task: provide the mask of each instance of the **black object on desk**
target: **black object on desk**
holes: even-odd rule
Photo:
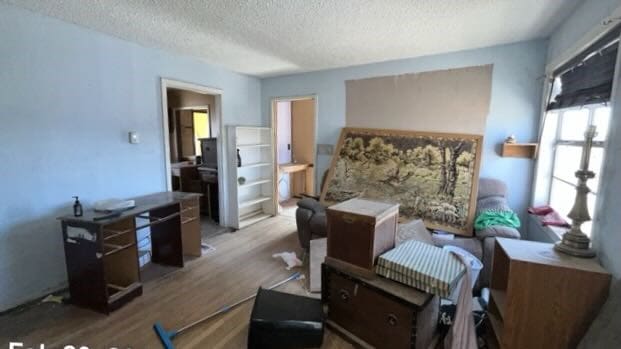
[[[200,237],[199,194],[178,192],[164,192],[133,198],[137,207],[102,218],[101,214],[91,210],[85,211],[81,218],[70,215],[60,217],[62,229],[67,270],[72,303],[106,313],[110,312],[120,307],[142,293],[136,234],[137,230],[150,227],[152,251],[151,261],[160,264],[180,267],[184,265],[184,255],[200,256]]]
[[[248,348],[256,349],[265,348],[275,349],[310,348],[320,347],[323,340],[324,327],[321,301],[317,299],[259,288],[253,308],[251,316],[248,343]]]

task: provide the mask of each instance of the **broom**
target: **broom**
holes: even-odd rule
[[[166,331],[158,321],[153,325],[153,329],[160,340],[165,349],[174,349],[174,346],[172,342],[173,339],[190,329],[217,316],[228,312],[234,308],[256,297],[256,293],[230,305],[226,305],[215,312],[193,322],[177,330]],[[269,287],[268,289],[273,289],[290,281],[300,279],[304,276],[298,272],[296,272],[287,278]]]

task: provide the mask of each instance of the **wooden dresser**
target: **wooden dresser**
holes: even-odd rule
[[[575,348],[607,298],[611,277],[598,263],[596,259],[583,259],[561,254],[554,250],[551,244],[511,239],[497,238],[494,251],[489,312],[489,317],[496,339],[502,348],[516,349],[529,348]]]
[[[421,291],[378,276],[368,278],[359,276],[346,265],[334,263],[329,259],[322,266],[322,302],[327,313],[327,325],[360,347],[369,347],[399,349],[412,348],[428,348],[432,342],[436,331],[439,306],[439,298]]]

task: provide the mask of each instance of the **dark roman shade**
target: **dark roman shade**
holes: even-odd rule
[[[621,26],[618,26],[570,61],[555,71],[551,97],[546,110],[560,109],[591,104],[605,103],[610,101],[618,49]]]

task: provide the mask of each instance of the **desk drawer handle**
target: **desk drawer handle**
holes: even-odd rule
[[[391,326],[396,326],[398,322],[397,317],[393,314],[389,314],[387,317],[387,323]]]
[[[339,292],[340,299],[345,303],[349,303],[348,302],[350,298],[349,292],[343,289],[342,288]]]

